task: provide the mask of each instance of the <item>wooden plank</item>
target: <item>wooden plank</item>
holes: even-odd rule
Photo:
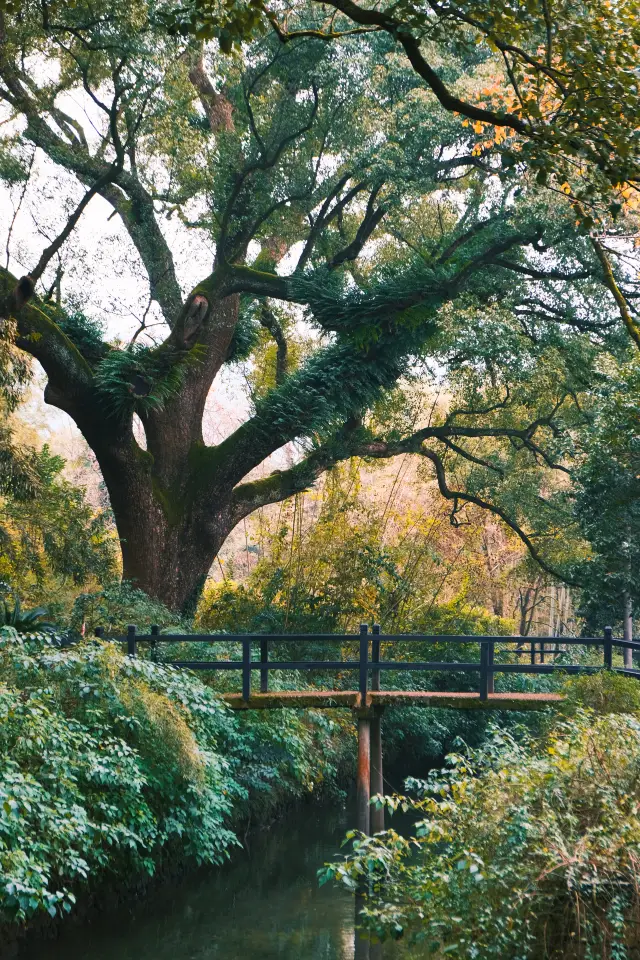
[[[261,693],[253,692],[247,701],[243,700],[241,694],[235,693],[226,693],[221,696],[232,709],[263,709],[294,708],[298,709],[311,708],[357,708],[360,704],[360,695],[358,691],[321,691],[310,690],[306,691],[288,691]]]
[[[561,702],[564,698],[559,693],[490,693],[487,700],[481,700],[477,692],[452,693],[448,692],[387,691],[369,691],[366,706],[400,706],[409,705],[436,708],[522,710],[539,709]],[[359,691],[309,691],[253,692],[247,701],[238,693],[228,693],[221,696],[232,709],[276,709],[285,707],[294,709],[315,708],[319,709],[338,708],[361,709],[362,703]]]
[[[562,695],[553,693],[492,693],[484,700],[475,692],[461,692],[379,691],[381,692],[370,692],[368,699],[373,705],[398,706],[407,705],[429,707],[433,708],[522,710],[540,709],[560,702],[564,699]]]

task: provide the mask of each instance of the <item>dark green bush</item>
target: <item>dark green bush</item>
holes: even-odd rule
[[[323,787],[336,788],[338,769],[350,749],[353,729],[341,720],[287,711],[256,717],[235,715],[197,676],[146,660],[126,658],[116,645],[89,640],[72,648],[59,649],[55,635],[38,633],[19,634],[13,627],[1,627],[0,638],[0,921],[24,921],[42,909],[54,914],[71,910],[76,895],[107,882],[117,883],[138,873],[152,874],[162,860],[171,855],[214,864],[227,857],[236,841],[234,827],[254,811],[258,818],[272,815],[278,806]]]
[[[640,684],[637,679],[609,671],[604,671],[593,674],[574,677],[567,682],[564,689],[566,710],[571,713],[580,707],[589,708],[600,714],[619,713],[640,713]]]

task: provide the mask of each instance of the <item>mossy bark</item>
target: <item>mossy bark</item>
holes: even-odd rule
[[[208,314],[199,338],[203,359],[188,369],[182,388],[163,408],[139,413],[146,433],[146,449],[137,442],[133,429],[133,410],[124,416],[109,410],[96,383],[91,365],[35,301],[15,310],[11,295],[16,282],[5,270],[0,277],[0,318],[17,314],[19,336],[18,345],[39,359],[49,377],[44,400],[71,415],[97,459],[109,496],[121,544],[124,577],[174,610],[184,610],[192,605],[220,548],[237,521],[238,511],[233,502],[233,486],[229,475],[242,475],[239,450],[227,443],[223,456],[215,458],[215,448],[206,448],[202,434],[203,412],[210,387],[225,359],[238,317],[238,295],[215,297],[215,287],[207,291],[210,297]]]

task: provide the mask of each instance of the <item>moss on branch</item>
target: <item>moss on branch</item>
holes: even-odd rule
[[[31,300],[15,311],[18,333],[16,345],[37,359],[42,365],[55,389],[69,395],[91,388],[93,380],[93,373],[88,362],[70,338],[52,318],[42,309],[37,300]],[[15,299],[13,295],[19,281],[8,271],[0,267],[0,323],[14,315]]]

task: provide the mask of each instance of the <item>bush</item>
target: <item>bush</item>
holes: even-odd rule
[[[40,911],[69,912],[77,894],[105,883],[121,883],[137,873],[153,874],[161,861],[172,856],[215,864],[227,857],[236,841],[234,826],[255,811],[262,817],[273,812],[278,805],[326,786],[332,787],[351,744],[341,721],[286,711],[266,717],[237,716],[195,675],[145,660],[125,658],[115,644],[91,640],[60,650],[55,634],[20,634],[10,626],[0,631],[0,920],[21,922]]]
[[[581,707],[589,708],[600,714],[619,713],[640,713],[640,684],[637,679],[608,671],[602,671],[595,674],[580,676],[567,681],[564,689],[565,697],[565,709],[570,713]]]
[[[635,716],[610,714],[602,716],[579,710],[571,721],[565,721],[542,743],[524,735],[521,743],[497,729],[482,749],[450,757],[448,770],[432,773],[426,781],[414,783],[420,799],[389,798],[390,810],[402,806],[418,818],[413,839],[405,839],[392,830],[373,839],[351,834],[352,849],[343,860],[327,866],[320,879],[335,879],[353,890],[360,876],[369,876],[369,895],[363,925],[381,938],[409,935],[421,942],[425,957],[528,959],[532,958],[625,958],[637,955],[640,906],[640,722]]]
[[[158,625],[161,629],[174,628],[181,633],[189,631],[189,625],[181,620],[180,616],[127,581],[116,581],[93,593],[82,593],[75,600],[71,617],[70,625],[77,634],[81,633],[84,625],[85,636],[93,635],[96,627],[103,627],[108,635],[125,635],[128,624],[136,624],[141,632],[147,632],[152,625]]]
[[[163,847],[178,842],[185,855],[202,862],[220,862],[236,839],[228,827],[234,798],[243,795],[232,774],[232,765],[217,749],[229,722],[226,709],[207,689],[187,675],[151,663],[126,659],[110,644],[85,644],[68,651],[53,648],[51,638],[33,634],[25,640],[5,629],[0,645],[0,748],[1,762],[0,855],[3,879],[0,912],[4,919],[23,919],[39,910],[70,909],[74,889],[90,877],[139,870],[152,874]]]

